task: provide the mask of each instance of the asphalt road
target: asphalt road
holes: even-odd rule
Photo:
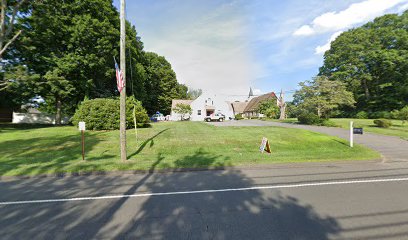
[[[242,169],[231,168],[226,170],[170,173],[131,174],[96,176],[77,176],[58,178],[52,177],[20,179],[11,178],[0,180],[0,239],[222,239],[408,239],[408,162],[389,162],[361,161],[342,163],[320,163],[268,165]],[[39,202],[14,202],[35,200]]]

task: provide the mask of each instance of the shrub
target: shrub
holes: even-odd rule
[[[82,102],[72,118],[73,125],[78,125],[78,122],[82,121],[86,122],[86,128],[90,130],[112,130],[119,129],[120,117],[120,104],[119,99],[110,99],[100,98],[98,99],[86,100]],[[149,126],[149,119],[145,109],[142,106],[140,102],[133,97],[129,97],[126,101],[126,114],[127,128],[134,128],[133,111],[134,106],[136,107],[136,111],[137,127],[145,127]]]
[[[391,117],[391,113],[386,111],[379,111],[377,112],[373,112],[368,114],[368,117],[374,119],[390,119]]]
[[[368,113],[364,111],[361,111],[359,112],[354,116],[358,119],[367,119],[368,117]]]
[[[235,116],[235,120],[242,120],[243,119],[242,114],[236,114]]]
[[[318,125],[322,124],[324,120],[319,118],[316,114],[308,112],[309,113],[302,113],[297,117],[299,122],[302,124],[313,125]]]
[[[385,128],[390,128],[388,127],[392,126],[392,122],[390,120],[384,119],[377,119],[373,121],[376,126],[378,127]]]
[[[402,121],[403,125],[405,122],[406,121],[408,121],[408,106],[405,106],[405,107],[398,111],[399,110],[395,110],[391,112],[392,116],[393,119],[397,119]]]

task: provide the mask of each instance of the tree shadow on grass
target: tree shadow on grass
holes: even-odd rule
[[[0,130],[21,130],[34,129],[45,128],[58,127],[58,126],[51,124],[22,124],[4,123],[0,123]]]
[[[136,151],[128,156],[128,160],[129,159],[141,152],[147,145],[148,144],[150,143],[150,147],[152,147],[154,144],[154,139],[158,136],[165,132],[166,131],[167,131],[171,128],[167,128],[157,133],[151,137],[144,141],[142,143]]]
[[[48,171],[59,172],[74,161],[82,160],[81,135],[77,135],[46,137],[38,137],[6,141],[1,142],[0,147],[0,154],[3,160],[1,160],[0,175],[4,175],[11,171],[18,172],[19,175],[24,175],[36,173],[43,173]],[[94,133],[91,135],[86,136],[86,151],[90,151],[100,142],[99,133]]]
[[[248,190],[248,191],[207,192],[187,194],[175,194],[169,195],[83,201],[0,206],[0,235],[5,239],[23,239],[34,236],[39,239],[157,239],[327,239],[340,231],[340,226],[333,217],[320,215],[314,211],[313,207],[302,203],[297,198],[275,191]],[[148,192],[157,193],[250,187],[254,185],[253,180],[238,170],[231,168],[221,171],[205,171],[166,173],[153,173],[153,170],[166,158],[159,153],[148,174],[142,175],[72,177],[62,178],[38,178],[0,182],[0,201],[66,198],[90,196],[100,196],[124,194],[128,195]],[[214,164],[220,157],[199,151],[176,162],[177,166],[183,167],[189,159],[198,159],[197,167],[203,163]]]
[[[190,155],[188,155],[182,158],[175,161],[174,164],[175,169],[192,169],[213,167],[217,168],[221,168],[227,166],[231,166],[231,162],[227,162],[231,159],[228,157],[224,157],[221,155],[214,155],[204,151],[201,147],[194,154]]]

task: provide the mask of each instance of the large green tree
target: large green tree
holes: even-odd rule
[[[23,25],[25,33],[16,49],[19,54],[19,60],[40,76],[40,94],[45,100],[47,104],[55,106],[55,113],[61,113],[62,109],[70,113],[76,108],[76,104],[86,96],[90,98],[109,95],[114,91],[113,84],[109,83],[112,78],[113,55],[117,54],[118,42],[118,15],[110,0],[72,0],[68,1],[50,0],[44,0],[33,3],[31,14],[26,19]]]
[[[301,89],[297,91],[294,95],[294,101],[303,111],[307,111],[312,112],[316,114],[320,117],[328,118],[333,110],[337,109],[341,106],[352,106],[355,102],[352,93],[346,90],[345,84],[339,81],[331,81],[326,77],[322,76],[318,76],[311,81],[300,82]]]
[[[19,20],[23,33],[14,45],[8,60],[8,64],[22,65],[28,68],[26,72],[38,76],[32,88],[26,89],[25,95],[40,96],[45,100],[42,110],[58,114],[57,121],[63,113],[72,115],[77,107],[78,103],[86,99],[117,96],[114,63],[114,57],[119,57],[119,15],[117,10],[112,4],[112,0],[69,0],[65,1],[53,0],[31,1],[31,12]],[[127,95],[132,96],[141,101],[150,114],[158,110],[169,114],[171,106],[171,98],[186,98],[187,87],[178,83],[174,72],[165,58],[153,53],[147,53],[143,51],[143,44],[134,26],[127,22],[126,58],[127,62]]]
[[[34,0],[30,1],[26,0],[0,0],[0,62],[3,58],[3,56],[9,48],[17,39],[23,32],[23,31],[20,27],[18,20],[23,16],[29,12],[30,7],[30,3],[36,1]]]
[[[175,72],[172,70],[171,65],[164,57],[151,52],[147,52],[146,55],[147,62],[146,71],[147,78],[146,89],[148,95],[144,103],[145,106],[149,113],[155,113],[156,111],[160,111],[165,114],[169,114],[171,110],[171,105],[172,99],[187,99],[187,87],[178,83],[177,81]]]
[[[408,103],[408,10],[401,15],[391,14],[380,17],[371,22],[366,24],[361,27],[350,30],[340,35],[336,40],[332,42],[331,47],[324,55],[324,64],[320,70],[320,74],[328,77],[333,80],[337,80],[345,83],[348,90],[352,92],[357,102],[356,106],[358,111],[363,110],[371,112],[378,111],[388,111],[401,108]]]

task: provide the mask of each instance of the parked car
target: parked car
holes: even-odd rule
[[[206,116],[204,119],[204,121],[210,122],[211,121],[216,121],[223,122],[225,119],[225,115],[224,115],[221,113],[215,113],[217,114],[213,114],[209,116]]]
[[[157,113],[151,116],[150,119],[152,122],[165,121],[165,119],[166,119],[164,115],[158,112]]]

